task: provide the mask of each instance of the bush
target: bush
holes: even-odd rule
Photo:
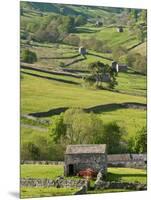
[[[36,145],[32,142],[24,142],[21,146],[21,159],[24,160],[38,160],[38,159],[40,155],[40,151],[37,145]]]
[[[21,55],[22,59],[23,62],[32,63],[36,62],[37,61],[37,57],[36,53],[31,51],[27,49],[23,50]]]
[[[107,144],[107,147],[108,153],[112,154],[113,153],[121,153],[122,148],[123,150],[122,144],[125,142],[122,140],[123,136],[127,133],[126,132],[124,128],[119,126],[116,122],[111,122],[109,123],[104,125],[104,129],[103,133],[100,137],[100,141],[98,142],[105,144]]]
[[[147,129],[148,128],[144,127],[139,131],[137,133],[135,139],[135,151],[138,153],[146,153],[147,151]]]

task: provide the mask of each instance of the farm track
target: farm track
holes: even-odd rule
[[[84,108],[83,110],[89,113],[89,112],[93,112],[97,114],[100,113],[113,111],[119,109],[124,109],[128,108],[135,109],[140,109],[145,110],[147,109],[147,105],[145,104],[133,102],[127,102],[123,103],[113,103],[109,104],[99,105],[92,107],[88,108]],[[30,116],[37,117],[49,117],[54,115],[58,115],[62,113],[63,112],[64,112],[68,109],[70,108],[68,107],[59,107],[61,108],[57,108],[42,112],[30,113],[29,114]]]
[[[48,130],[48,128],[44,128],[36,126],[26,124],[22,123],[21,122],[21,127],[28,128],[39,131],[43,132],[47,132]]]

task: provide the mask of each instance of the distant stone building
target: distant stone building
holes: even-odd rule
[[[100,27],[103,26],[103,22],[99,21],[96,21],[95,25],[96,27]]]
[[[106,175],[107,171],[107,159],[106,146],[105,144],[101,144],[95,145],[88,144],[82,145],[68,145],[65,154],[65,158],[64,175],[66,176],[70,176],[75,175],[81,170],[83,170],[89,168],[93,170],[98,173],[101,169],[102,174]]]
[[[112,66],[111,66],[114,71],[118,73],[119,69],[118,68],[118,63],[115,61],[113,61],[112,64]]]
[[[79,54],[83,55],[83,56],[87,54],[87,51],[85,47],[79,47]]]
[[[120,27],[117,27],[117,32],[124,32],[124,30],[122,26],[118,26]]]
[[[112,69],[116,71],[114,72],[118,72],[116,73],[121,72],[127,72],[128,68],[126,64],[120,64],[115,61],[113,61],[112,64]]]
[[[121,72],[127,72],[128,68],[129,67],[125,64],[118,64],[118,71]]]

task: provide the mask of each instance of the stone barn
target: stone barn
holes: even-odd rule
[[[125,64],[118,64],[118,71],[121,72],[127,72],[128,68],[129,67]]]
[[[124,30],[122,26],[118,26],[120,27],[117,27],[117,32],[121,32],[119,33],[124,32]]]
[[[112,64],[112,66],[111,66],[113,70],[114,70],[118,73],[119,72],[127,72],[128,68],[129,67],[125,64],[122,64],[118,63],[115,61],[113,61]]]
[[[87,53],[87,51],[85,47],[79,47],[79,54],[83,55],[84,57]]]
[[[119,69],[118,68],[118,63],[115,61],[113,61],[112,64],[112,66],[111,66],[114,71],[118,73]]]
[[[103,22],[99,21],[96,21],[95,26],[98,27],[102,27],[103,26]]]
[[[107,171],[107,161],[106,144],[96,144],[91,145],[91,144],[84,145],[80,144],[82,145],[68,145],[65,153],[65,157],[64,164],[65,162],[64,171],[64,175],[66,176],[70,176],[77,175],[78,172],[82,170],[89,169],[87,168],[94,170],[97,174],[100,170],[103,175],[106,175]]]

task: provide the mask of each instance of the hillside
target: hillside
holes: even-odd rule
[[[85,117],[96,117],[95,120],[102,120],[102,127],[115,122],[124,133],[121,138],[122,151],[126,152],[129,151],[137,153],[133,146],[133,142],[139,131],[146,127],[146,108],[147,78],[144,72],[146,70],[145,55],[146,37],[144,33],[139,32],[138,25],[142,23],[145,30],[146,26],[145,21],[143,24],[141,15],[144,16],[141,10],[115,8],[52,4],[45,3],[21,2],[21,99],[21,141],[22,145],[21,149],[24,156],[29,155],[25,153],[28,145],[35,145],[40,153],[35,159],[63,159],[63,152],[65,148],[66,141],[60,146],[53,140],[54,136],[50,128],[55,128],[58,121],[66,113],[67,109],[73,108],[74,109],[78,108],[89,114]],[[126,65],[126,70],[115,75],[116,83],[112,88],[109,82],[103,82],[101,75],[99,88],[97,86],[97,79],[96,75],[98,71],[93,70],[89,67],[93,64],[100,63],[105,66],[104,70],[111,69],[113,60]],[[133,58],[131,62],[127,62],[128,57],[132,52],[139,53]],[[41,140],[46,148],[52,148],[48,153],[44,152],[40,142]],[[79,52],[79,47],[84,47],[86,51],[85,55]],[[86,82],[86,77],[94,76],[92,82]],[[138,17],[136,25],[134,22],[136,20],[132,14],[134,10]],[[87,124],[84,121],[82,125],[86,128]],[[33,63],[31,55],[36,57]],[[112,71],[106,71],[110,76]],[[54,158],[51,151],[56,153]],[[122,25],[122,32],[118,31]],[[29,157],[33,159],[32,152]],[[132,25],[134,30],[130,31]],[[98,20],[101,25],[97,25]],[[128,63],[132,64],[129,68]],[[131,21],[131,25],[127,22]]]

